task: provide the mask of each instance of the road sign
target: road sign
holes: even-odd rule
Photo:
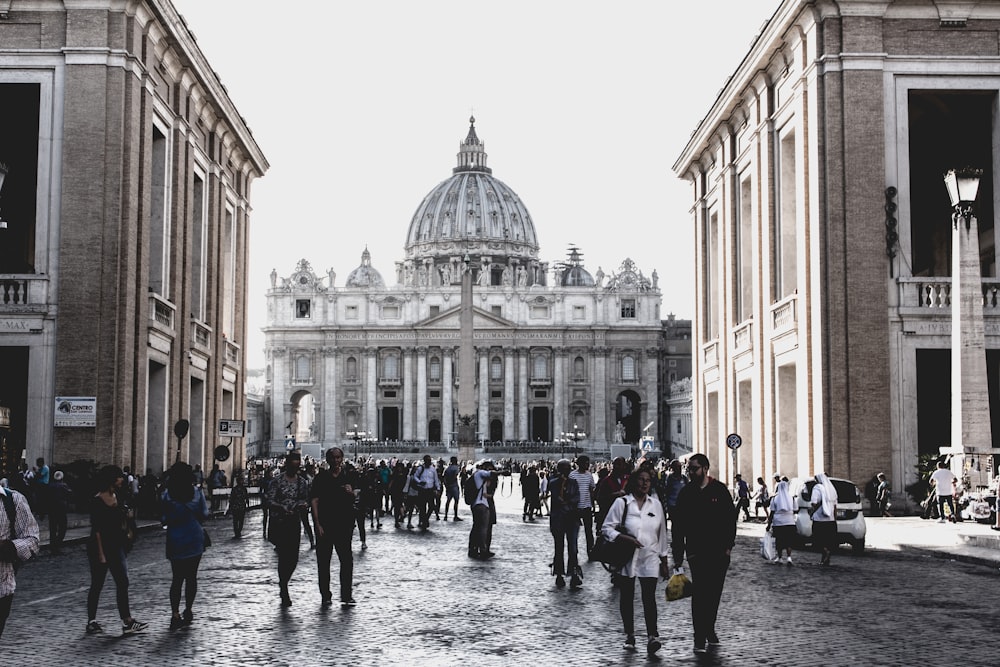
[[[242,420],[234,420],[220,419],[218,429],[218,437],[244,437],[245,422]]]
[[[726,439],[726,446],[732,450],[738,450],[742,444],[742,439],[737,433],[733,433],[728,435]]]
[[[640,449],[643,451],[653,451],[654,439],[652,436],[641,436],[640,439]]]

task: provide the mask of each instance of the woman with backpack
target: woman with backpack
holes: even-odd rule
[[[170,629],[174,630],[193,623],[192,607],[197,591],[197,573],[205,547],[205,533],[202,523],[209,514],[209,507],[200,488],[196,488],[193,470],[187,463],[177,462],[170,469],[166,488],[161,497],[161,522],[166,528],[166,556],[171,565],[172,577],[169,593],[171,610]],[[185,607],[182,615],[180,611],[181,588],[184,587]]]

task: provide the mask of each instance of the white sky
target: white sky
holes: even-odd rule
[[[279,3],[270,0],[173,0],[267,157],[271,170],[253,184],[250,251],[248,367],[263,367],[265,296],[271,269],[286,277],[304,257],[319,275],[333,267],[340,287],[367,245],[374,265],[391,285],[413,213],[427,192],[450,175],[472,111],[494,175],[519,194],[535,222],[543,261],[560,261],[570,243],[581,247],[587,269],[610,274],[629,256],[648,277],[657,268],[663,293],[662,315],[693,316],[693,238],[690,189],[669,168],[780,0],[508,0],[490,3],[465,0],[319,0]]]

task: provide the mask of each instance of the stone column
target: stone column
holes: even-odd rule
[[[442,401],[441,426],[442,432],[442,438],[447,444],[457,440],[457,434],[455,433],[454,422],[453,389],[454,389],[453,368],[454,351],[450,349],[442,349],[442,389],[441,393]]]
[[[415,438],[414,431],[414,390],[415,382],[414,367],[414,353],[413,348],[405,348],[402,353],[403,359],[403,438],[405,440],[412,440]]]
[[[271,429],[270,438],[271,450],[284,452],[284,445],[285,425],[289,422],[288,411],[284,405],[288,397],[287,349],[282,347],[270,349],[271,371]],[[211,442],[208,438],[209,432],[206,427],[206,441]]]
[[[567,410],[566,397],[565,362],[566,356],[565,350],[553,349],[553,403],[554,407],[553,420],[554,438],[561,437],[561,433],[566,432],[566,414]]]
[[[953,219],[952,291],[951,295],[952,325],[951,358],[951,442],[947,452],[957,455],[952,460],[953,471],[961,478],[964,465],[964,453],[991,453],[992,439],[986,359],[982,282],[980,262],[978,222],[975,216],[964,217],[956,213]],[[972,484],[985,484],[990,480],[973,479]]]
[[[528,349],[522,349],[518,351],[518,439],[525,441],[529,441],[528,420],[528,398],[529,394],[528,355]]]
[[[514,402],[514,349],[508,346],[504,348],[504,419],[503,436],[505,440],[516,439],[514,425],[515,421]]]
[[[341,356],[336,347],[323,346],[322,350],[323,366],[322,394],[323,398],[322,422],[323,426],[322,442],[324,450],[340,442],[339,413],[339,403],[337,399],[338,388],[337,383],[337,366],[340,361]]]
[[[613,439],[609,430],[607,418],[608,414],[608,404],[607,389],[608,385],[607,370],[607,362],[609,351],[607,347],[596,347],[592,349],[593,361],[593,379],[592,384],[594,391],[592,407],[593,427],[593,439],[610,443]]]
[[[359,425],[360,429],[373,432],[376,437],[380,437],[377,403],[377,348],[365,348],[364,355],[366,367],[366,377],[364,391],[365,398],[364,413],[364,423]]]
[[[489,439],[489,377],[488,373],[489,359],[489,347],[485,348],[476,348],[479,355],[479,390],[478,394],[479,398],[478,417],[478,437],[483,440]]]
[[[416,370],[417,375],[416,380],[416,439],[419,441],[426,441],[428,437],[427,410],[427,347],[417,347]]]

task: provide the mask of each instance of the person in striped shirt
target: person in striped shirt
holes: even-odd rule
[[[585,455],[580,455],[576,460],[577,469],[570,473],[570,478],[575,480],[579,488],[578,512],[582,522],[582,527],[586,540],[588,558],[593,548],[595,540],[593,528],[593,517],[594,495],[596,484],[593,475],[590,470],[590,458]]]

